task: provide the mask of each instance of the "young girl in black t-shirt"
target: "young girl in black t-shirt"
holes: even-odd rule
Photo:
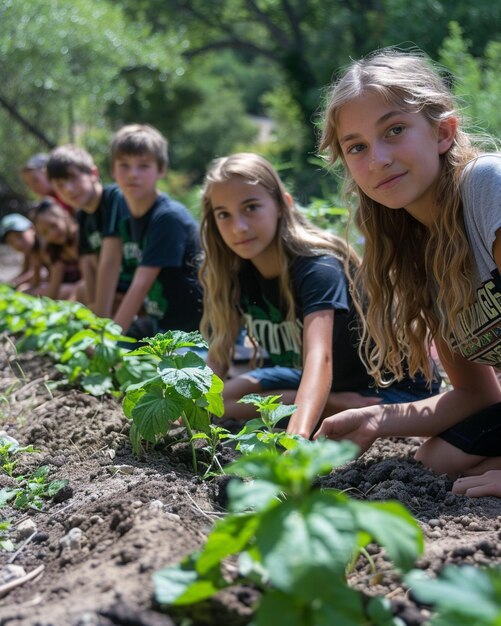
[[[243,326],[255,347],[266,350],[267,363],[225,382],[224,394],[226,415],[236,419],[249,419],[255,415],[252,405],[236,403],[240,398],[248,393],[281,394],[284,404],[297,404],[297,409],[289,421],[288,432],[310,438],[322,416],[351,407],[361,407],[389,401],[396,402],[419,398],[431,394],[424,382],[405,379],[387,388],[375,389],[358,355],[356,327],[346,273],[359,265],[359,257],[344,240],[314,226],[299,212],[271,164],[259,155],[243,153],[215,160],[207,173],[202,199],[203,211],[201,227],[202,243],[205,255],[201,269],[201,278],[204,288],[204,312],[201,327],[209,342],[208,364],[223,378],[227,375],[236,339]]]

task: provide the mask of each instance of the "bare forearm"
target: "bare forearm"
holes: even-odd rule
[[[287,431],[292,434],[299,434],[307,439],[311,436],[319,421],[323,411],[329,395],[332,381],[332,366],[329,362],[322,365],[321,363],[316,364],[312,367],[305,367],[302,377],[301,382],[296,395],[295,402],[297,409],[290,419]]]
[[[406,404],[386,405],[374,408],[375,413],[380,412],[378,423],[378,436],[382,437],[397,436],[408,436],[431,437],[456,424],[475,412],[501,401],[501,392],[495,393],[474,393],[459,388],[454,390],[416,402]]]

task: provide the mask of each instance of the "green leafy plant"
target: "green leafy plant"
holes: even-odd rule
[[[86,327],[78,331],[65,342],[64,349],[56,368],[65,374],[67,382],[74,383],[79,382],[83,389],[92,395],[99,396],[116,390],[120,385],[116,378],[116,372],[123,361],[123,357],[126,351],[118,342],[126,342],[134,343],[135,340],[122,335],[121,328],[111,320],[98,317],[86,308],[85,313]]]
[[[31,445],[21,447],[17,440],[7,435],[4,435],[0,437],[0,470],[4,473],[10,476],[13,476],[13,472],[19,460],[18,455],[22,453],[34,453],[39,451]]]
[[[499,626],[501,622],[501,568],[480,568],[466,565],[458,567],[447,564],[443,569],[437,579],[430,578],[423,571],[414,570],[406,576],[405,581],[411,589],[412,593],[419,601],[433,605],[435,613],[427,623],[431,626]]]
[[[0,520],[0,550],[4,551],[9,552],[13,551],[15,547],[13,543],[8,537],[11,525],[11,522],[7,520]]]
[[[249,394],[240,399],[240,403],[253,404],[260,416],[247,422],[237,434],[228,436],[227,438],[238,442],[236,448],[244,454],[269,449],[276,451],[282,451],[296,446],[299,438],[276,429],[277,423],[293,414],[297,408],[295,405],[283,405],[279,400],[281,395],[267,396],[262,396],[258,394]]]
[[[337,623],[347,626],[400,624],[399,619],[393,617],[385,599],[375,597],[364,603],[363,596],[347,585],[346,568],[353,554],[373,541],[383,545],[397,567],[407,572],[423,549],[423,537],[418,525],[407,510],[397,502],[365,502],[355,500],[336,490],[317,491],[313,486],[317,476],[329,473],[333,468],[350,460],[356,453],[356,447],[348,442],[317,441],[311,442],[304,440],[286,454],[280,456],[273,450],[248,453],[226,468],[226,472],[246,480],[233,480],[227,485],[231,513],[216,523],[203,549],[185,558],[181,563],[159,571],[154,576],[156,600],[162,605],[187,605],[206,599],[224,587],[241,583],[252,583],[263,591],[262,599],[254,617],[253,626],[330,626]],[[223,575],[223,560],[238,554],[238,574],[230,580]]]
[[[220,446],[224,439],[227,439],[230,435],[229,431],[223,427],[211,424],[209,426],[209,433],[205,432],[198,432],[193,434],[192,438],[194,441],[199,440],[203,441],[204,445],[200,449],[209,455],[209,462],[201,462],[206,468],[202,476],[203,479],[226,473],[219,460],[219,456]]]
[[[155,362],[155,373],[150,378],[127,387],[123,404],[124,413],[132,422],[130,433],[130,439],[136,454],[140,454],[142,440],[155,443],[180,421],[185,427],[191,448],[193,469],[197,472],[198,468],[193,435],[194,430],[210,435],[211,415],[222,416],[224,409],[222,397],[223,381],[211,371],[203,359],[189,348],[206,348],[207,344],[198,332],[169,331],[151,338],[142,339],[145,345],[129,353],[125,358],[142,356]]]
[[[5,506],[12,501],[12,506],[17,509],[21,509],[34,508],[40,510],[43,508],[44,500],[52,498],[64,487],[69,483],[66,479],[55,480],[48,482],[48,476],[50,472],[49,466],[40,466],[37,470],[28,476],[19,476],[14,479],[20,483],[19,488],[4,488],[0,490],[0,508]]]

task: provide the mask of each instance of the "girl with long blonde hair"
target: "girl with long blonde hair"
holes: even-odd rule
[[[397,380],[403,375],[402,363],[407,362],[411,376],[422,370],[429,377],[428,356],[433,340],[453,388],[447,393],[412,404],[388,405],[344,412],[325,420],[319,433],[335,439],[350,438],[366,450],[376,438],[395,435],[426,437],[416,457],[439,473],[479,475],[486,469],[501,469],[501,390],[492,367],[501,368],[501,212],[498,205],[501,192],[501,154],[482,154],[464,128],[446,77],[422,53],[385,49],[352,63],[330,90],[321,145],[333,162],[340,160],[345,168],[348,195],[355,199],[355,220],[365,239],[364,257],[354,276],[353,294],[363,285],[367,295],[367,307],[355,298],[363,329],[362,356],[376,382],[380,380],[380,371],[390,371]],[[498,490],[488,478],[459,480],[454,489],[480,488],[469,495]]]
[[[244,326],[255,348],[265,351],[267,361],[247,372],[226,381],[224,393],[226,415],[236,419],[249,419],[255,412],[251,405],[238,403],[239,399],[248,393],[282,394],[282,402],[298,406],[289,423],[288,432],[310,438],[323,415],[354,406],[365,406],[384,401],[397,401],[429,395],[424,379],[416,382],[407,379],[388,389],[375,389],[357,352],[357,324],[349,293],[347,275],[358,267],[359,259],[353,249],[342,239],[316,227],[307,220],[295,205],[275,170],[266,159],[251,153],[240,153],[215,160],[207,172],[202,198],[201,237],[204,255],[200,274],[204,289],[204,312],[200,329],[209,341],[208,364],[223,378],[228,374],[236,339]]]

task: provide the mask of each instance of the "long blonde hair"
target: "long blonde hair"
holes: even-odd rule
[[[228,369],[230,363],[235,340],[244,322],[238,307],[240,299],[239,272],[242,266],[242,259],[226,246],[217,228],[211,198],[212,184],[229,181],[234,177],[240,177],[250,184],[262,186],[276,203],[280,213],[276,237],[280,268],[281,299],[286,305],[288,321],[295,322],[296,316],[294,297],[290,272],[290,263],[296,256],[317,256],[323,254],[332,254],[346,264],[356,267],[360,261],[354,250],[342,239],[315,226],[307,220],[297,207],[287,201],[287,192],[281,180],[271,164],[265,158],[253,153],[239,153],[217,159],[212,162],[206,175],[202,195],[201,239],[204,254],[200,272],[200,278],[204,288],[204,311],[201,323],[201,331],[208,340],[214,358],[219,365]]]
[[[456,316],[473,298],[470,250],[464,227],[460,187],[460,178],[466,163],[478,153],[470,136],[458,124],[453,143],[447,152],[441,156],[441,169],[435,196],[436,219],[429,230],[404,209],[391,210],[372,200],[355,184],[346,166],[346,193],[356,200],[355,220],[365,239],[365,248],[362,263],[354,278],[355,293],[363,285],[369,298],[365,310],[354,294],[355,303],[362,319],[363,335],[361,355],[375,381],[381,382],[381,371],[386,368],[397,378],[403,377],[403,358],[407,359],[410,375],[420,371],[431,377],[429,362],[429,343],[435,335],[449,340]],[[420,112],[433,126],[449,118],[460,119],[451,91],[437,68],[420,51],[408,53],[394,49],[384,49],[353,63],[330,89],[324,115],[324,128],[319,150],[327,151],[331,163],[343,157],[337,133],[338,114],[342,107],[370,90],[405,111]]]

